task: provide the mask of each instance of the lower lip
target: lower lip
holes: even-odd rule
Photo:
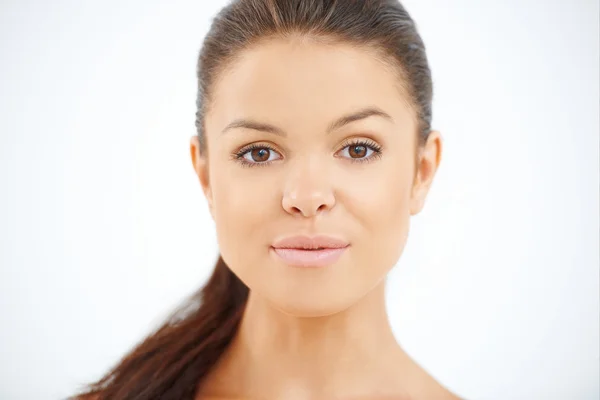
[[[332,264],[337,261],[346,250],[348,246],[343,248],[330,248],[319,250],[307,250],[283,248],[271,248],[276,255],[288,265],[296,267],[324,267]]]

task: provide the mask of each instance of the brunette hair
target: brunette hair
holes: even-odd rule
[[[196,126],[202,153],[206,152],[204,118],[211,103],[215,83],[245,50],[265,39],[290,37],[296,35],[329,43],[341,43],[373,50],[393,67],[398,74],[400,86],[413,107],[417,120],[419,144],[424,143],[430,131],[432,94],[432,81],[424,44],[411,17],[398,0],[234,0],[222,9],[214,19],[200,51],[197,67],[198,88],[197,97]],[[147,400],[193,400],[199,385],[230,343],[237,331],[248,295],[248,289],[219,256],[213,273],[205,286],[192,296],[159,328],[142,341],[100,380],[90,385],[76,399]]]

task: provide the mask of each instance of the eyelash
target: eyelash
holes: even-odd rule
[[[342,149],[354,146],[363,146],[374,151],[368,158],[350,158],[349,160],[353,163],[368,163],[380,158],[381,158],[381,146],[372,140],[368,139],[354,139],[344,143]],[[239,151],[233,154],[233,158],[243,166],[246,167],[266,166],[270,165],[273,161],[259,162],[249,162],[244,159],[245,154],[256,149],[263,149],[277,152],[274,148],[267,144],[252,144],[243,148]]]

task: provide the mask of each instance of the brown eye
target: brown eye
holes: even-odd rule
[[[367,151],[367,150],[366,146],[360,145],[353,145],[349,147],[349,153],[352,158],[362,158],[366,155]]]
[[[260,165],[262,166],[270,164],[271,162],[280,158],[279,153],[273,149],[268,146],[264,145],[260,145],[256,144],[248,147],[235,154],[236,160],[237,159],[245,166],[249,166]]]
[[[264,162],[268,160],[269,156],[270,150],[265,148],[257,148],[259,149],[254,149],[250,152],[250,156],[254,162]]]
[[[348,145],[343,149],[343,153],[348,153],[345,157],[354,160],[358,161],[369,158],[376,150],[365,144],[355,143],[357,144],[352,144]]]
[[[343,157],[348,159],[352,162],[362,162],[373,161],[376,159],[381,157],[381,152],[382,148],[379,144],[369,139],[361,139],[363,140],[353,141],[347,144],[342,148],[341,153]]]

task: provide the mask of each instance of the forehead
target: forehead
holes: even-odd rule
[[[256,45],[246,50],[221,75],[213,88],[211,108],[207,116],[207,128],[223,126],[235,118],[246,117],[262,118],[270,122],[300,129],[319,129],[341,115],[366,106],[375,106],[390,114],[397,121],[405,121],[413,119],[408,99],[403,93],[397,71],[374,52],[366,48],[359,48],[343,44],[328,44],[312,41],[288,39],[273,39]]]

